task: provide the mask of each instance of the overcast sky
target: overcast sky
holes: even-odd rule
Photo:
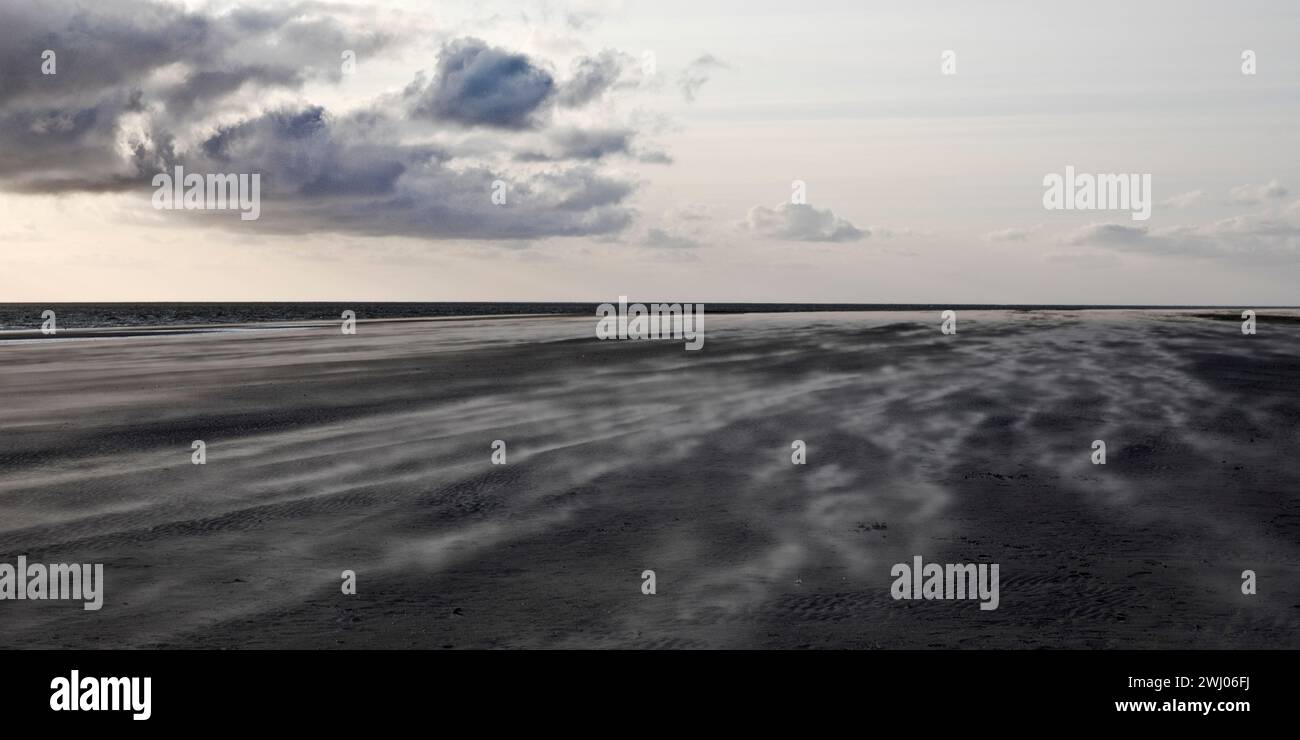
[[[1300,304],[1300,2],[1274,2],[674,2],[356,2],[161,3],[148,0],[3,2],[0,17],[0,301],[203,300],[607,300],[618,297],[714,301]],[[1043,177],[1071,166],[1084,173],[1150,173],[1154,192],[1151,219],[1134,222],[1127,211],[1045,211]],[[152,177],[180,165],[188,172],[261,173],[261,218],[245,222],[237,212],[155,210]],[[795,180],[806,183],[807,205],[789,203]],[[56,74],[42,74],[42,52],[55,51]],[[1256,74],[1242,74],[1242,51],[1254,51]],[[956,74],[940,73],[945,50],[955,52]],[[506,183],[504,206],[492,202],[495,181]],[[344,51],[355,53],[355,70],[344,70]]]

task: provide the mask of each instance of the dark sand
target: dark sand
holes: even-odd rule
[[[373,647],[1300,648],[1300,325],[1261,313],[1258,336],[1243,336],[1231,311],[1220,321],[1184,312],[963,312],[957,337],[941,336],[937,314],[883,313],[708,316],[704,350],[686,353],[680,341],[598,342],[594,317],[361,324],[355,337],[322,328],[0,344],[0,561],[104,562],[108,592],[102,612],[85,612],[77,602],[0,602],[0,647]],[[976,601],[892,601],[890,566],[919,554],[929,562],[1001,564],[1000,609],[981,612]],[[360,594],[340,594],[340,571],[356,570]],[[490,465],[491,441],[508,442],[509,465]],[[1258,572],[1258,596],[1240,593],[1241,570]],[[1108,465],[1089,464],[1093,439],[1108,442]],[[808,443],[808,465],[789,464],[793,439]],[[208,465],[192,466],[190,442],[207,441]],[[657,570],[658,595],[641,595],[643,569]]]

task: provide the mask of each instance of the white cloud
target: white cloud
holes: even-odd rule
[[[1272,180],[1268,183],[1260,185],[1243,185],[1232,188],[1230,192],[1230,199],[1234,204],[1243,205],[1256,205],[1271,199],[1284,198],[1288,193],[1288,189],[1279,184],[1277,180]]]
[[[647,228],[640,242],[643,246],[674,249],[690,249],[704,245],[711,237],[709,225],[713,222],[712,209],[703,204],[687,204],[671,208],[664,212],[660,221],[660,225]]]
[[[1263,213],[1233,217],[1202,225],[1180,225],[1156,229],[1112,223],[1091,224],[1065,235],[1061,240],[1064,244],[1097,246],[1136,253],[1270,262],[1293,262],[1300,257],[1300,224],[1292,220],[1282,220]]]
[[[700,88],[710,79],[712,71],[719,69],[727,69],[728,65],[711,54],[706,53],[695,59],[680,73],[677,84],[685,99],[689,102],[693,102]]]
[[[1175,195],[1160,202],[1161,207],[1180,209],[1188,208],[1201,203],[1205,198],[1204,190],[1197,190],[1183,193]]]
[[[870,236],[870,231],[859,229],[848,221],[837,216],[830,209],[820,210],[808,204],[783,203],[773,208],[757,206],[750,209],[747,219],[741,224],[741,228],[756,234],[778,239],[814,242],[839,242],[856,241]]]
[[[1033,234],[1037,232],[1042,228],[1041,224],[1026,228],[1012,227],[987,233],[983,235],[982,240],[990,242],[1024,242]]]

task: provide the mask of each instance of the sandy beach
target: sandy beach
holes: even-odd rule
[[[593,317],[362,323],[353,337],[328,326],[0,343],[0,560],[104,564],[106,593],[99,612],[58,601],[0,601],[0,648],[1300,648],[1300,321],[1294,311],[1260,311],[1258,335],[1242,336],[1238,311],[1129,311],[962,312],[957,336],[941,335],[938,315],[902,312],[708,316],[704,349],[687,353],[679,341],[596,341]],[[1001,564],[1001,606],[983,612],[974,601],[895,601],[889,568],[916,555],[936,562]],[[807,442],[807,465],[791,465],[792,441]],[[1107,442],[1107,465],[1090,463],[1091,442]],[[1245,569],[1258,573],[1258,594],[1240,592]],[[357,574],[357,595],[340,593],[345,569]],[[507,464],[492,465],[492,442],[506,441]],[[645,569],[656,572],[657,594],[640,592]],[[206,465],[190,462],[195,439],[206,442]]]

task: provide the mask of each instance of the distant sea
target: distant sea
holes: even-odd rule
[[[268,322],[306,322],[337,321],[344,310],[354,310],[358,319],[382,319],[503,315],[507,314],[594,315],[598,303],[566,302],[220,302],[160,303],[0,303],[0,331],[40,329],[44,310],[55,310],[59,329],[74,329],[245,324]],[[1076,310],[1104,308],[1127,309],[1173,309],[1212,308],[1208,306],[1098,306],[1076,305],[796,303],[795,303],[704,303],[707,314],[786,312],[960,310]]]

